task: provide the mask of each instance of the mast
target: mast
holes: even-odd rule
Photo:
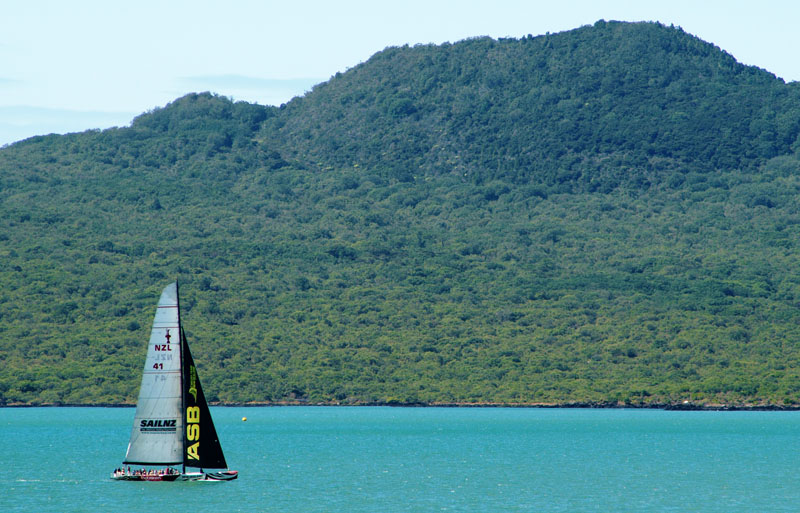
[[[185,422],[186,402],[185,392],[186,388],[185,384],[186,380],[183,352],[184,348],[184,338],[180,310],[179,287],[177,279],[175,283],[176,291],[176,298],[178,318],[178,327],[179,345],[181,348],[180,369],[181,383],[181,414]],[[186,450],[186,437],[181,435],[182,443],[182,454],[185,454]],[[182,469],[182,474],[185,474],[186,470],[184,456],[181,457]]]

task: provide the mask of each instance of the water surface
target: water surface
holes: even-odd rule
[[[158,511],[372,512],[484,511],[577,512],[767,512],[800,510],[800,412],[674,412],[649,410],[516,409],[512,408],[267,407],[263,408],[211,408],[230,468],[240,471],[240,480],[226,483],[138,483],[110,481],[108,475],[124,458],[134,412],[133,408],[0,408],[0,511],[65,512]]]

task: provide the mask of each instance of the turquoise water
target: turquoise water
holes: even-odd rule
[[[111,481],[108,476],[124,457],[134,410],[109,408],[48,408],[0,409],[0,511],[46,512],[215,511],[316,512],[710,512],[800,512],[800,412],[675,412],[642,410],[278,407],[274,408],[211,408],[229,465],[242,473],[237,481],[225,483],[136,483]]]

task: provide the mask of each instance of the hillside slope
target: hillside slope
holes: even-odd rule
[[[657,24],[602,23],[568,32],[519,40],[473,39],[450,45],[387,49],[278,109],[194,93],[139,117],[127,128],[31,139],[0,150],[0,403],[121,403],[135,400],[149,326],[160,289],[171,280],[180,279],[186,326],[209,400],[226,402],[399,403],[598,403],[656,405],[693,401],[702,403],[798,405],[800,222],[799,98],[797,84],[786,84],[763,70],[741,65],[717,48],[677,29]]]
[[[729,54],[682,31],[657,24],[598,23],[593,26],[542,37],[513,40],[471,39],[454,45],[390,48],[314,89],[314,93],[289,103],[283,112],[265,125],[265,136],[273,141],[276,135],[290,154],[322,166],[366,166],[403,180],[416,175],[458,174],[474,181],[501,179],[517,183],[564,183],[585,190],[610,189],[623,182],[643,186],[677,173],[751,167],[766,159],[789,152],[798,135],[798,86],[787,86],[768,72],[739,64]]]

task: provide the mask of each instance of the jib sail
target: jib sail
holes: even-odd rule
[[[184,466],[203,468],[228,468],[225,459],[210,413],[188,345],[185,335],[181,329],[184,378],[183,386],[186,429],[185,431],[183,462]]]

